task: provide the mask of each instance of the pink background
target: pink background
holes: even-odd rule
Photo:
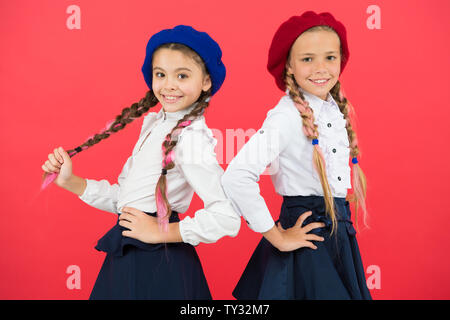
[[[147,89],[140,70],[144,59],[146,42],[153,33],[180,24],[187,24],[212,35],[220,44],[228,73],[223,87],[213,98],[207,116],[208,126],[222,130],[259,128],[268,110],[274,106],[282,95],[266,69],[268,48],[274,33],[283,21],[306,10],[329,11],[346,25],[351,56],[341,79],[347,97],[355,107],[358,118],[357,129],[362,153],[359,160],[368,180],[369,229],[361,229],[358,236],[364,266],[377,265],[381,272],[381,288],[370,290],[374,299],[450,299],[450,243],[447,201],[449,175],[449,80],[449,1],[289,1],[119,1],[4,1],[0,2],[1,50],[0,102],[3,119],[0,129],[2,155],[0,159],[2,210],[0,240],[0,299],[88,299],[105,254],[94,249],[97,240],[116,223],[116,215],[89,207],[75,195],[53,185],[40,194],[41,166],[55,147],[62,146],[67,150],[78,146],[90,135],[98,131],[124,108],[143,97]],[[244,223],[237,238],[225,238],[212,245],[201,244],[197,247],[214,299],[228,299],[261,235],[253,232]],[[82,177],[115,182],[137,139],[143,119],[138,119],[123,131],[74,158],[74,173]],[[262,192],[275,219],[279,213],[282,198],[275,193],[269,177],[264,175],[261,180]],[[366,27],[367,7],[373,4],[379,6],[381,13],[381,30],[371,30]],[[68,30],[66,8],[73,4],[81,8],[81,30]],[[66,268],[75,264],[81,269],[81,289],[68,289]],[[203,205],[196,195],[187,214],[191,215]]]

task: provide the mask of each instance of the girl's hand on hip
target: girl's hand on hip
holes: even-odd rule
[[[130,230],[128,231],[126,230],[122,231],[122,235],[128,237],[133,238],[146,243],[156,244],[162,242],[159,238],[160,233],[157,218],[149,215],[135,208],[125,207],[121,209],[123,213],[119,215],[119,225],[120,225]]]
[[[53,149],[53,153],[48,154],[48,159],[41,167],[45,172],[50,173],[57,173],[58,177],[55,180],[55,184],[60,185],[66,182],[71,178],[72,174],[72,162],[70,157],[66,151],[61,147]]]
[[[280,223],[277,224],[277,227],[282,236],[282,243],[277,247],[281,251],[290,251],[298,249],[304,247],[308,247],[312,249],[317,249],[317,248],[312,241],[324,241],[323,237],[313,234],[309,234],[307,233],[316,228],[324,227],[326,225],[321,222],[316,222],[310,223],[302,227],[302,225],[305,219],[313,213],[309,211],[304,213],[297,219],[296,224],[292,227],[284,230]]]

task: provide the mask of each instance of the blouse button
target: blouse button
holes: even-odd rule
[[[264,133],[264,130],[260,130],[259,133],[262,134]]]
[[[332,126],[331,123],[329,123],[326,125],[330,128]]]
[[[333,153],[336,153],[336,149],[334,147],[332,150]]]
[[[338,180],[341,181],[341,177],[339,176],[338,175]]]

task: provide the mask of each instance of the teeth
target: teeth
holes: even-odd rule
[[[312,80],[313,82],[318,83],[323,83],[327,81],[328,80]]]

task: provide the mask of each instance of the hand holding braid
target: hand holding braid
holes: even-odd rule
[[[110,135],[123,129],[128,124],[144,114],[158,103],[158,101],[153,92],[149,90],[144,97],[138,103],[134,103],[129,107],[124,108],[120,114],[115,119],[108,122],[105,128],[98,133],[94,135],[89,136],[85,142],[79,146],[66,152],[71,157],[109,137]],[[43,190],[58,177],[58,172],[45,172],[42,178],[41,190]]]
[[[209,105],[209,100],[211,89],[206,92],[202,92],[198,100],[196,105],[191,112],[178,121],[176,125],[166,137],[162,145],[163,158],[161,175],[156,186],[155,195],[157,208],[158,224],[162,227],[163,231],[167,232],[169,219],[172,212],[167,196],[167,181],[166,177],[167,171],[175,167],[174,158],[174,149],[178,141],[178,137],[182,130],[189,125],[196,119],[203,114],[205,110]]]

